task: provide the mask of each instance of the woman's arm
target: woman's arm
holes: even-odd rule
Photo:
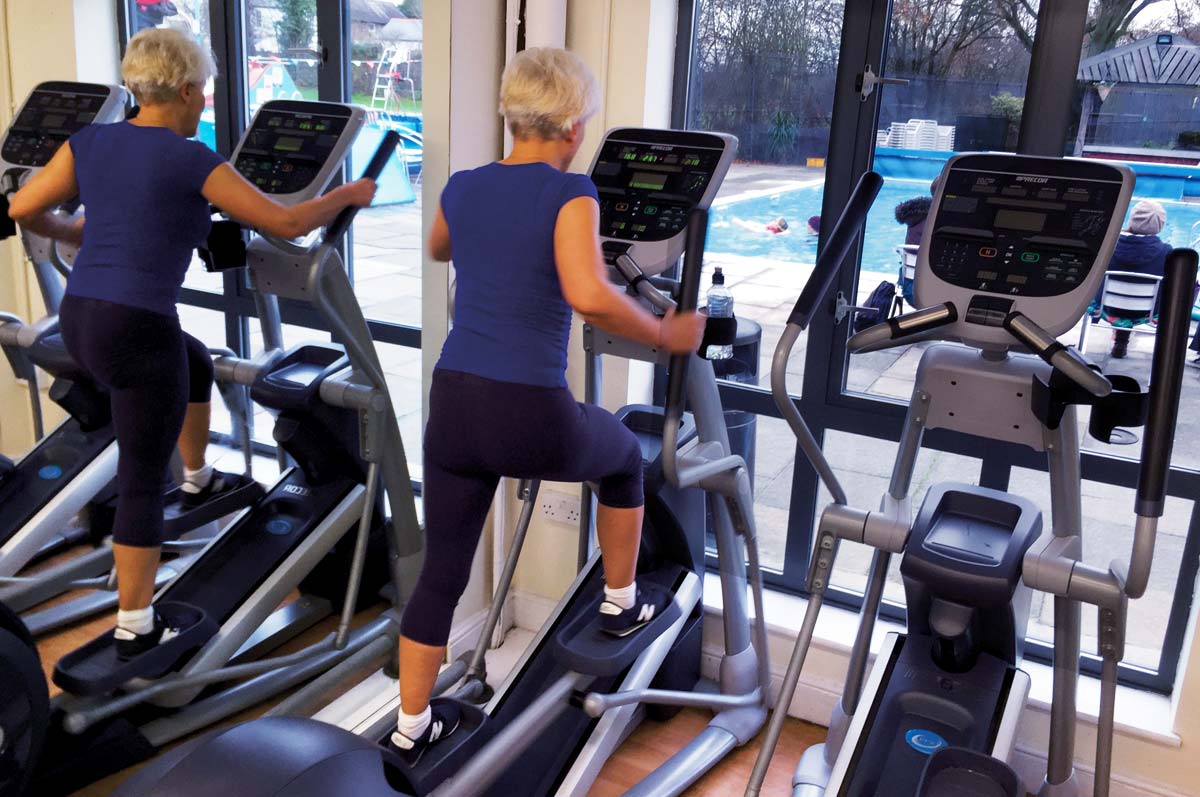
[[[214,169],[202,186],[202,195],[213,205],[232,218],[258,231],[282,238],[293,239],[328,224],[345,208],[350,206],[367,207],[375,194],[376,184],[372,179],[362,179],[338,187],[320,197],[288,207],[281,204],[262,192],[247,180],[227,162]]]
[[[451,244],[449,228],[439,204],[430,234],[428,244],[431,257],[435,260],[441,262],[449,262],[451,258]]]
[[[696,313],[671,313],[661,320],[644,308],[609,281],[597,234],[599,226],[599,208],[595,200],[589,197],[577,197],[564,205],[559,212],[555,228],[554,243],[556,266],[565,299],[586,321],[611,332],[648,345],[663,347],[673,353],[686,353],[695,350],[699,345],[704,329],[704,318]]]
[[[36,234],[78,245],[82,234],[82,219],[64,217],[54,214],[54,209],[78,195],[78,187],[75,176],[73,154],[67,141],[58,150],[45,167],[31,177],[11,198],[9,204],[9,216],[24,229]]]

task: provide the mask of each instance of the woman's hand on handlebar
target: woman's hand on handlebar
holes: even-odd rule
[[[375,180],[368,178],[361,178],[336,189],[343,192],[348,205],[362,208],[370,206],[377,191],[377,184]]]
[[[706,316],[692,311],[687,313],[673,312],[669,313],[660,321],[659,334],[659,345],[672,354],[688,354],[698,349],[705,332]]]

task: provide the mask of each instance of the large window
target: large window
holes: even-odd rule
[[[215,53],[220,74],[206,88],[207,104],[196,138],[228,157],[252,115],[268,100],[299,99],[355,103],[366,111],[366,122],[352,150],[344,178],[357,177],[389,128],[401,132],[402,141],[381,177],[374,207],[360,212],[342,255],[379,348],[414,479],[420,477],[420,325],[422,121],[421,43],[422,39],[422,0],[350,0],[333,4],[314,0],[118,0],[124,26],[122,43],[145,27],[170,27],[186,32]],[[188,273],[181,299],[189,330],[212,346],[225,346],[246,357],[262,349],[255,299],[244,273],[209,274],[197,259]],[[282,306],[284,346],[329,338],[329,331],[312,308],[287,301]],[[255,416],[254,437],[262,449],[271,447],[271,418],[261,411]],[[229,434],[229,421],[218,409],[215,430],[221,435]]]
[[[1154,199],[1166,214],[1159,239],[1173,246],[1196,245],[1200,220],[1191,203],[1200,174],[1200,65],[1191,42],[1200,41],[1200,2],[1126,4],[1093,0],[1086,23],[1079,74],[1032,74],[1039,2],[851,2],[847,0],[682,0],[674,123],[736,134],[742,146],[711,214],[706,264],[728,270],[738,316],[762,326],[757,379],[738,372],[721,387],[727,410],[757,416],[754,441],[756,513],[769,583],[803,593],[815,518],[829,498],[797,451],[766,390],[768,365],[780,330],[815,261],[817,246],[808,221],[836,216],[863,170],[883,173],[885,186],[868,219],[866,233],[837,287],[848,303],[860,304],[885,280],[897,286],[895,312],[914,310],[909,280],[932,182],[953,152],[1048,150],[1060,140],[1063,154],[1124,161],[1139,174],[1134,199]],[[854,317],[822,312],[814,321],[788,367],[790,387],[855,506],[873,508],[886,489],[923,344],[852,357],[845,348]],[[1167,692],[1173,683],[1196,576],[1200,539],[1198,434],[1200,372],[1190,371],[1185,383],[1166,511],[1150,591],[1131,610],[1130,652],[1120,674],[1125,681]],[[928,485],[945,480],[963,481],[1028,495],[1050,516],[1044,456],[1013,445],[988,444],[961,434],[930,432],[917,463],[911,493],[918,504]],[[1138,446],[1103,445],[1085,436],[1083,460],[1084,546],[1087,561],[1103,566],[1129,554]],[[1147,379],[1155,328],[1152,308],[1142,318],[1122,319],[1101,305],[1087,323],[1061,336],[1107,370]],[[852,605],[859,601],[870,559],[869,550],[842,545],[831,598]],[[1047,658],[1054,625],[1049,600],[1032,608],[1028,655]],[[1063,108],[1074,96],[1069,123],[1022,124],[1025,107],[1051,98]],[[902,585],[895,570],[887,581],[885,614],[902,620]],[[1094,611],[1084,621],[1084,651],[1094,651]],[[1112,349],[1130,331],[1124,353]],[[1046,13],[1076,13],[1055,4]]]

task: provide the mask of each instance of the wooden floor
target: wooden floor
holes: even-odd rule
[[[708,723],[709,714],[688,708],[666,723],[646,722],[638,728],[606,764],[589,797],[614,797],[621,794],[692,739]],[[787,723],[762,792],[765,797],[786,797],[790,795],[790,777],[801,752],[809,746],[824,740],[825,728],[790,719]],[[729,756],[685,793],[685,797],[735,797],[742,794],[759,749],[761,735]],[[93,621],[45,638],[38,645],[44,669],[48,679],[58,657],[111,628],[112,617],[104,616]],[[100,781],[76,793],[76,797],[105,797],[136,771],[135,767]],[[336,620],[330,619],[312,629],[292,643],[289,648],[315,642],[335,628]],[[265,704],[230,720],[229,724],[250,719],[267,710]],[[369,619],[373,612],[363,612],[358,621]],[[60,691],[51,685],[52,694]]]
[[[640,725],[606,764],[590,793],[590,797],[614,797],[620,795],[686,744],[705,727],[711,715],[695,709],[686,709],[666,723],[647,722]],[[826,733],[824,728],[788,718],[761,793],[765,797],[791,797],[791,776],[802,752],[810,746],[824,741]],[[738,797],[742,795],[758,754],[762,737],[762,733],[731,754],[684,793],[684,797]]]

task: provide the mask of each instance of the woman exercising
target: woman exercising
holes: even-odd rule
[[[240,478],[216,472],[206,462],[213,367],[207,347],[181,330],[175,305],[193,249],[204,242],[210,227],[210,203],[251,227],[284,238],[294,238],[331,221],[345,206],[368,206],[375,192],[374,181],[362,180],[339,187],[320,198],[288,208],[274,202],[238,174],[222,157],[193,139],[205,104],[204,85],[216,72],[212,56],[183,34],[172,29],[147,29],[130,40],[121,73],[141,108],[135,119],[111,125],[91,125],[77,132],[11,200],[10,217],[32,232],[81,245],[59,313],[63,339],[73,359],[109,392],[119,452],[114,547],[120,605],[114,637],[120,658],[132,659],[173,635],[151,606],[163,532],[163,479],[177,443],[185,466],[184,500],[194,506],[231,487]],[[71,224],[52,214],[52,209],[77,196],[83,201],[86,219]]]
[[[433,375],[424,445],[425,558],[422,572],[403,617],[400,650],[401,707],[392,743],[413,764],[429,745],[452,734],[460,720],[452,704],[429,703],[457,603],[467,584],[473,556],[500,477],[599,482],[597,528],[606,582],[600,611],[603,630],[620,637],[637,631],[665,608],[670,596],[650,585],[634,583],[643,512],[641,449],[633,433],[602,408],[574,401],[564,379],[572,308],[589,322],[614,333],[679,354],[697,350],[703,331],[703,317],[691,312],[657,319],[610,283],[598,240],[599,210],[596,188],[586,175],[565,172],[582,143],[585,123],[598,106],[596,79],[576,56],[563,50],[537,48],[519,53],[502,76],[500,109],[515,140],[511,154],[503,160],[453,175],[444,189],[428,243],[433,259],[454,262],[457,278],[454,324]]]

